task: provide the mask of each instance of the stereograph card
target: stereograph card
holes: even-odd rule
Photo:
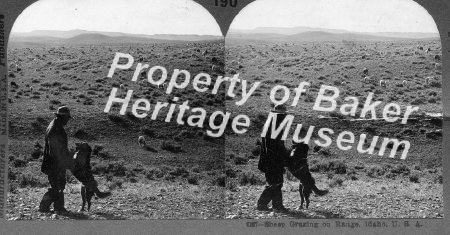
[[[4,196],[0,202],[1,231],[7,233],[212,233],[216,234],[253,233],[445,234],[448,209],[448,157],[449,78],[450,24],[448,2],[441,0],[319,0],[108,0],[27,0],[13,1],[1,0],[0,5],[0,189]]]

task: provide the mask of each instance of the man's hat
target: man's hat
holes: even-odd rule
[[[57,111],[58,112],[54,112],[55,115],[60,116],[69,116],[69,118],[72,118],[70,114],[70,111],[68,107],[66,106],[61,106],[63,107],[59,107]]]
[[[273,109],[269,112],[275,113],[284,114],[288,113],[286,106],[283,104],[277,104],[279,105],[275,105]]]

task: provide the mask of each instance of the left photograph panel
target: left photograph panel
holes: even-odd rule
[[[40,0],[26,8],[15,21],[7,46],[8,71],[7,76],[8,85],[9,141],[8,191],[6,215],[7,220],[74,220],[183,219],[224,219],[224,189],[226,178],[224,171],[224,137],[217,133],[225,111],[225,86],[219,85],[224,71],[224,40],[218,24],[208,11],[194,1],[176,0],[136,0],[131,2],[123,0],[78,1],[72,0]]]

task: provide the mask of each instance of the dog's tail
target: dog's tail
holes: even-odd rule
[[[329,191],[327,190],[322,190],[318,189],[316,185],[314,185],[312,189],[314,190],[312,191],[316,194],[315,195],[319,196],[323,196],[329,193]]]
[[[98,198],[105,198],[111,195],[111,192],[101,192],[101,191],[97,189],[96,188],[95,193]]]

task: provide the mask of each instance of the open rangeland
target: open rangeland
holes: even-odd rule
[[[349,41],[310,43],[283,41],[269,41],[226,39],[226,75],[239,74],[239,78],[247,80],[250,85],[257,81],[262,83],[249,100],[242,107],[235,104],[240,98],[226,98],[227,110],[248,115],[252,121],[250,130],[242,136],[229,132],[226,141],[227,177],[226,218],[272,218],[276,217],[349,218],[443,218],[442,158],[442,117],[432,117],[442,113],[441,83],[440,52],[441,48],[439,40]],[[309,165],[319,187],[329,189],[330,193],[323,197],[311,197],[310,209],[294,210],[287,214],[255,211],[255,205],[265,183],[264,175],[257,170],[259,149],[256,144],[272,104],[269,98],[270,90],[277,85],[284,85],[292,92],[286,104],[295,117],[285,145],[289,148],[296,124],[302,124],[305,129],[315,126],[310,143]],[[338,89],[337,108],[331,112],[315,111],[313,107],[322,85],[332,86]],[[390,103],[399,104],[403,115],[407,106],[416,106],[420,109],[411,115],[405,125],[400,120],[388,123],[382,116],[383,108]],[[283,189],[285,206],[294,209],[300,207],[299,182],[287,173]],[[378,155],[384,138],[410,141],[410,148],[405,160],[400,160],[401,146],[395,158],[389,158],[392,146],[388,144],[382,157]],[[321,128],[330,128],[334,133],[325,133],[331,140],[331,145],[313,154],[316,140],[326,142],[316,135]],[[372,102],[381,101],[376,110],[376,120],[372,119],[370,112],[362,118],[360,113],[369,94],[373,93]],[[345,131],[353,133],[355,137],[354,144],[344,144],[352,148],[344,151],[336,146],[337,135]],[[345,97],[357,97],[358,107],[354,116],[345,115],[340,112],[340,105],[352,103]],[[366,135],[364,149],[369,148],[374,136],[380,136],[373,153],[361,153],[356,150],[362,133]],[[295,94],[294,90],[304,81],[311,82],[295,107],[291,106]],[[323,101],[321,107],[331,107],[330,103]],[[419,48],[431,48],[430,54]],[[276,96],[280,101],[284,93]],[[387,82],[380,85],[380,80]]]
[[[225,42],[221,41],[116,45],[25,45],[9,48],[8,55],[10,70],[8,75],[9,89],[9,186],[7,219],[107,219],[248,218],[406,218],[443,218],[442,157],[442,118],[426,115],[432,113],[442,113],[440,61],[434,58],[442,50],[438,40],[412,41],[297,43],[287,42],[231,40]],[[256,145],[271,106],[269,98],[270,89],[276,85],[284,85],[292,91],[303,81],[310,81],[310,85],[295,107],[289,108],[296,113],[294,123],[315,127],[315,134],[321,128],[331,128],[335,133],[329,135],[333,143],[310,157],[310,168],[320,188],[328,188],[331,192],[322,198],[312,196],[309,209],[295,210],[299,205],[298,182],[287,173],[283,189],[285,206],[292,209],[291,213],[285,214],[255,211],[256,201],[264,186],[264,176],[257,168],[259,150]],[[80,141],[86,141],[94,147],[93,170],[101,190],[110,189],[114,195],[106,199],[93,200],[92,212],[76,213],[81,206],[80,185],[68,172],[66,191],[66,208],[74,213],[71,217],[37,213],[38,204],[49,183],[40,171],[41,157],[36,142],[43,147],[45,128],[52,119],[54,111],[61,105],[70,106],[74,119],[67,126],[70,147]],[[241,106],[234,105],[242,93],[238,92],[235,98],[225,96],[225,88],[217,95],[196,92],[191,85],[170,95],[164,94],[164,87],[131,81],[135,67],[125,71],[119,69],[112,79],[106,77],[115,52],[127,53],[143,63],[164,66],[170,73],[175,69],[186,69],[194,75],[202,71],[211,74],[213,79],[224,73],[230,77],[237,73],[251,85],[256,81],[263,82],[246,103]],[[133,90],[133,100],[144,98],[150,100],[153,106],[157,101],[169,102],[176,96],[189,101],[190,107],[202,107],[210,114],[216,110],[227,110],[234,115],[243,114],[250,116],[251,123],[246,134],[234,134],[228,125],[223,138],[211,138],[205,133],[210,127],[207,118],[203,129],[164,121],[166,110],[154,122],[148,118],[138,119],[131,112],[130,105],[125,115],[119,115],[120,106],[116,105],[109,113],[102,112],[113,87],[119,88],[123,98],[128,90]],[[403,115],[407,105],[419,106],[419,111],[412,114],[405,125],[399,121],[388,123],[382,117],[382,108],[376,110],[377,120],[357,120],[369,91],[374,94],[374,100],[382,101],[381,108],[391,102],[401,106]],[[367,134],[368,145],[374,136],[410,141],[411,145],[406,159],[389,158],[390,149],[382,156],[378,156],[379,142],[372,154],[361,154],[355,149],[362,133]],[[319,112],[312,109],[322,84],[339,88],[338,107],[334,112]],[[349,95],[360,100],[356,117],[340,114],[339,107]],[[352,149],[343,152],[336,145],[337,134],[350,130],[356,137]],[[145,137],[146,146],[140,146],[138,136]],[[420,50],[418,46],[432,49],[430,54]],[[291,132],[285,146],[290,147]],[[292,104],[292,95],[286,104]]]

